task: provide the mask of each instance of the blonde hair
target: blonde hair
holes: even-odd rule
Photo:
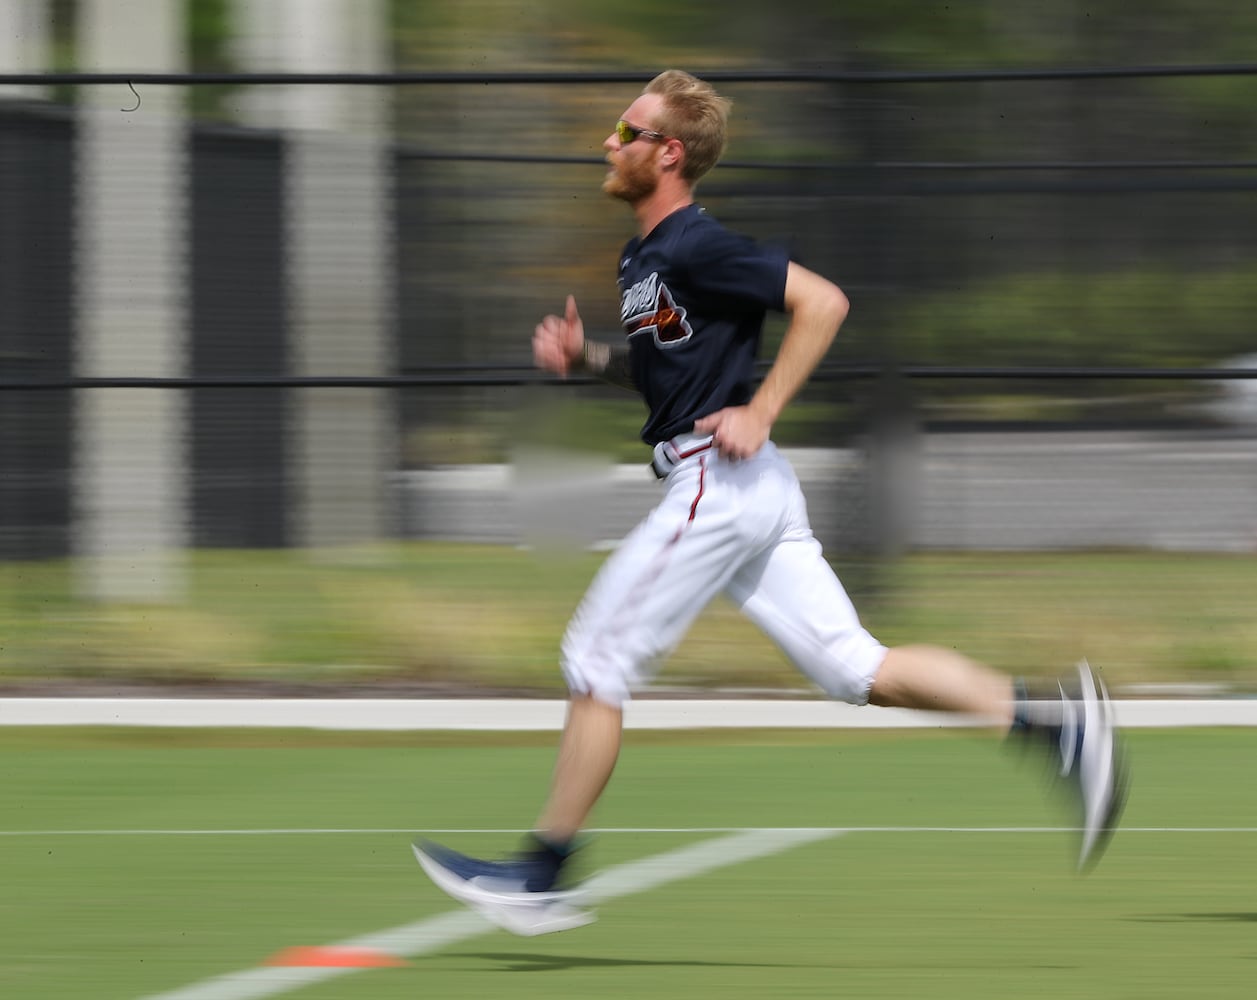
[[[643,94],[658,94],[664,98],[661,110],[652,125],[667,136],[679,139],[687,152],[681,175],[692,184],[713,168],[723,153],[727,140],[727,121],[732,102],[718,94],[710,84],[682,70],[667,70],[656,77],[643,90]]]

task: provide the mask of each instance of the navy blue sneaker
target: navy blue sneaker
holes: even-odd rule
[[[1103,853],[1116,827],[1125,803],[1128,778],[1121,746],[1118,738],[1113,706],[1103,681],[1095,678],[1085,660],[1079,664],[1082,697],[1071,706],[1077,710],[1065,714],[1074,724],[1065,726],[1062,733],[1062,772],[1076,782],[1083,813],[1083,821],[1078,866],[1081,871],[1093,867]]]
[[[559,888],[559,878],[562,867],[543,851],[530,852],[502,861],[483,860],[465,855],[439,844],[421,839],[412,845],[417,860],[434,883],[450,896],[475,910],[500,927],[518,935],[529,936],[566,930],[585,925],[596,919],[595,913],[587,907],[588,895],[580,889]]]
[[[1101,857],[1118,823],[1125,801],[1128,779],[1122,746],[1117,730],[1114,710],[1103,681],[1096,678],[1085,660],[1078,664],[1079,683],[1076,691],[1057,684],[1057,696],[1050,699],[1031,699],[1020,684],[1013,732],[1036,741],[1045,740],[1062,779],[1068,782],[1079,809],[1081,832],[1077,867],[1081,871],[1091,868]]]

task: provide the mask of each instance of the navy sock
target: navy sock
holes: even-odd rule
[[[557,881],[559,873],[573,852],[575,846],[574,841],[556,841],[534,832],[528,836],[528,846],[526,853],[539,864],[548,882],[547,890]]]
[[[1031,696],[1023,679],[1016,679],[1014,683],[1014,703],[1013,722],[1009,732],[1010,737],[1015,735],[1046,746],[1050,753],[1059,759],[1064,774],[1072,769],[1079,747],[1075,708],[1058,690],[1042,697]]]
[[[1013,722],[1009,734],[1024,735],[1032,728],[1029,712],[1029,696],[1025,682],[1020,677],[1013,680],[1014,700]]]
[[[543,853],[552,855],[561,861],[566,859],[574,851],[574,840],[561,841],[544,836],[534,831],[530,836],[534,851],[539,851]]]

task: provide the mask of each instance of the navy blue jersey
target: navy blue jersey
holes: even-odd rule
[[[640,436],[650,446],[693,429],[695,420],[725,407],[746,404],[752,396],[755,362],[767,309],[782,310],[789,257],[784,249],[766,246],[728,230],[693,204],[668,215],[646,238],[635,238],[626,245],[620,262],[621,320],[628,338],[632,376],[650,411]]]

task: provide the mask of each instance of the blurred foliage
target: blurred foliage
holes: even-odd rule
[[[1012,365],[1067,365],[1152,367],[1207,366],[1251,350],[1254,343],[1253,317],[1257,314],[1257,264],[1239,269],[1190,274],[1155,267],[1105,274],[1038,273],[980,280],[968,288],[923,296],[905,305],[899,321],[912,361],[933,364]]]
[[[857,305],[833,358],[949,364],[1206,365],[1251,350],[1257,225],[1235,199],[1202,214],[1182,197],[1100,198],[1066,192],[1074,177],[1038,176],[1048,190],[1016,201],[953,197],[946,187],[920,198],[902,178],[849,169],[866,163],[986,160],[1245,159],[1257,152],[1250,112],[1257,95],[1253,76],[880,86],[728,85],[735,102],[730,159],[836,164],[834,173],[720,170],[700,193],[719,218],[758,237],[787,236],[806,262],[846,287]],[[463,71],[618,69],[651,72],[672,64],[695,70],[769,68],[873,72],[1248,62],[1257,32],[1257,6],[1228,0],[1148,0],[1136,10],[1123,0],[989,0],[985,3],[920,4],[914,0],[784,1],[768,6],[748,0],[711,5],[645,0],[536,0],[381,0],[391,31],[396,69]],[[401,365],[408,372],[444,364],[523,363],[531,324],[575,290],[594,332],[616,330],[611,264],[632,220],[598,193],[597,168],[425,161],[400,168],[400,247]],[[425,153],[479,152],[596,157],[604,130],[636,86],[443,86],[392,90],[398,143]],[[410,464],[438,463],[450,454],[491,459],[510,447],[514,428],[487,396],[469,391],[453,404],[416,401],[403,416]],[[176,0],[183,5],[191,71],[231,72],[240,19],[234,0]],[[586,393],[566,430],[606,440],[615,455],[637,457],[640,414],[622,400],[595,407]],[[796,442],[846,416],[831,385],[788,413],[778,434]],[[55,69],[75,69],[79,0],[50,0]],[[230,118],[232,86],[190,87],[188,105],[198,119]],[[983,174],[971,184],[998,189],[1009,175]],[[1121,391],[1148,395],[1155,387],[1136,384]],[[1000,250],[981,249],[998,228]],[[777,341],[771,326],[764,353],[770,357]]]
[[[196,73],[228,73],[240,71],[231,57],[231,45],[236,31],[232,14],[232,0],[184,0],[190,71]],[[227,119],[231,113],[227,106],[228,98],[241,89],[237,84],[204,84],[188,89],[188,112],[196,118]]]
[[[177,0],[183,4],[188,71],[199,73],[229,73],[239,71],[231,56],[231,47],[236,35],[236,24],[233,15],[233,0]],[[47,0],[52,49],[50,72],[74,72],[81,69],[78,53],[78,20],[80,12],[80,0]],[[241,88],[231,84],[206,84],[187,89],[187,110],[194,118],[224,120],[232,117],[226,100]],[[77,88],[63,85],[55,88],[54,99],[61,103],[73,103]]]
[[[806,263],[844,285],[856,306],[831,360],[954,364],[1157,365],[1211,364],[1249,349],[1256,252],[1239,194],[1212,197],[1212,175],[1184,180],[1189,195],[1155,185],[1132,197],[1148,173],[941,174],[851,169],[875,163],[1245,159],[1257,138],[1248,124],[1255,80],[1235,77],[845,86],[726,84],[735,102],[729,160],[836,164],[835,172],[719,169],[699,192],[704,203],[732,228],[789,243]],[[924,5],[907,0],[818,4],[789,0],[769,8],[744,0],[713,6],[610,0],[595,7],[573,0],[548,0],[524,7],[502,0],[415,4],[393,0],[397,66],[403,70],[622,69],[647,73],[673,64],[697,71],[736,68],[907,71],[1215,63],[1246,58],[1244,41],[1257,30],[1257,12],[1230,0],[1155,0],[1135,13],[1122,1]],[[425,308],[403,347],[411,367],[521,358],[532,321],[570,291],[603,312],[585,316],[593,333],[615,330],[608,263],[631,228],[631,218],[597,195],[596,173],[532,166],[469,165],[414,170],[433,201],[408,280]],[[534,154],[596,155],[603,128],[637,89],[633,84],[475,90],[403,88],[396,95],[402,137],[445,152],[485,149]],[[585,401],[587,419],[571,422],[605,438],[602,414]],[[448,420],[449,408],[414,415],[418,424]],[[1147,398],[1157,387],[1132,383],[1118,392]],[[425,337],[429,322],[455,336]],[[485,429],[472,404],[462,418]],[[770,357],[777,341],[770,328],[763,355]],[[482,290],[470,302],[460,286]],[[836,408],[818,426],[843,418]]]
[[[0,563],[0,682],[12,684],[155,682],[169,684],[236,682],[361,687],[384,683],[433,686],[464,691],[514,689],[554,695],[563,690],[556,663],[560,637],[572,610],[603,557],[588,553],[550,553],[499,546],[406,543],[357,553],[215,551],[190,553],[191,587],[187,598],[165,605],[98,605],[75,598],[72,567],[64,563]],[[860,609],[869,628],[886,642],[932,641],[963,650],[1003,669],[1036,676],[1090,655],[1114,688],[1128,683],[1211,681],[1257,691],[1257,626],[1250,611],[1257,566],[1251,556],[1117,552],[916,554],[888,566],[880,598]],[[806,685],[774,646],[729,604],[718,600],[705,611],[658,679],[661,684],[701,688],[748,687],[806,690]]]
[[[77,0],[49,0],[48,14],[50,23],[50,72],[71,72],[76,69],[77,33]],[[78,89],[63,84],[52,89],[52,98],[58,103],[73,104]]]
[[[1051,4],[1022,0],[990,0],[986,3],[921,4],[915,0],[849,0],[845,3],[784,0],[769,7],[751,0],[729,0],[721,5],[678,5],[668,0],[605,0],[595,6],[580,0],[543,0],[527,5],[510,0],[452,0],[418,3],[408,0],[389,0],[399,56],[430,60],[442,68],[483,69],[504,59],[503,69],[543,62],[557,48],[566,63],[644,67],[678,59],[706,69],[735,60],[741,65],[782,60],[795,67],[814,65],[938,70],[1056,65],[1243,62],[1250,58],[1257,17],[1254,7],[1231,0],[1150,0],[1135,11],[1123,0],[1072,0]]]

